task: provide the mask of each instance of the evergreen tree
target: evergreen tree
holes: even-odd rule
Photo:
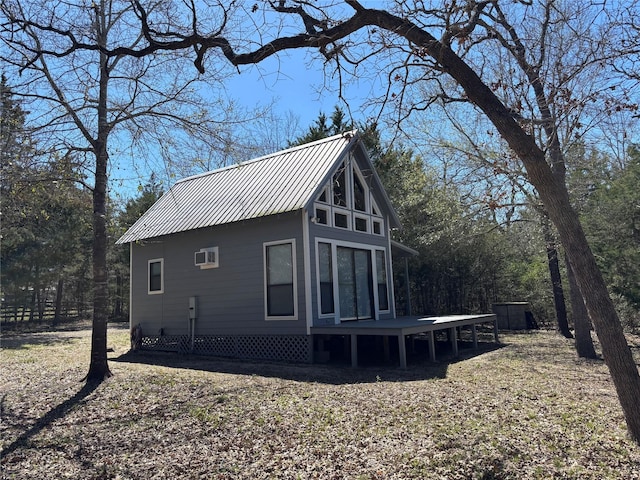
[[[0,80],[0,208],[2,212],[2,244],[1,255],[2,291],[4,318],[25,318],[30,300],[29,291],[31,284],[32,265],[27,261],[36,245],[37,232],[32,229],[26,220],[32,213],[33,205],[26,205],[32,192],[25,192],[21,186],[20,179],[25,179],[29,174],[29,165],[31,149],[29,139],[24,130],[25,113],[15,98],[6,78],[3,74]]]
[[[0,166],[4,179],[8,172],[8,168],[14,165],[24,159],[23,151],[29,148],[29,142],[24,130],[25,113],[18,102],[14,99],[14,95],[8,84],[7,77],[3,74],[0,78]]]
[[[331,122],[329,125],[327,122],[327,118],[325,114],[321,112],[315,121],[314,124],[309,127],[307,132],[289,143],[290,146],[293,146],[305,144],[331,136],[339,134],[352,129],[353,125],[347,122],[345,113],[339,106],[335,106],[332,114],[330,118]]]
[[[130,261],[128,245],[116,245],[111,242],[108,258],[110,274],[110,288],[111,320],[122,321],[127,319],[129,301]],[[134,223],[159,199],[163,192],[162,187],[156,180],[153,174],[148,183],[140,187],[139,196],[127,201],[123,210],[117,213],[111,228],[111,237],[115,239],[120,237]]]
[[[0,206],[3,213],[1,262],[3,296],[6,308],[5,317],[17,319],[43,319],[47,303],[55,303],[54,323],[60,319],[64,300],[67,312],[82,313],[90,266],[91,197],[89,192],[76,186],[74,166],[69,160],[52,157],[50,161],[40,164],[35,160],[45,155],[36,151],[28,133],[24,131],[24,113],[3,76],[0,91],[1,114],[0,119],[0,131],[2,163]],[[65,299],[64,290],[70,290]]]
[[[584,208],[583,217],[598,263],[612,292],[629,304],[635,311],[635,315],[630,315],[626,321],[636,328],[640,327],[637,318],[637,313],[640,308],[640,188],[640,147],[634,146],[629,150],[627,163],[620,168],[612,168],[608,180],[592,186],[592,190]]]

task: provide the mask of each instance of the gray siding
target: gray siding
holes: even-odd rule
[[[273,335],[306,334],[303,245],[301,211],[259,219],[212,227],[156,238],[133,246],[131,273],[132,277],[132,306],[131,319],[132,325],[141,324],[144,335],[157,335],[162,328],[165,335],[186,335],[189,331],[188,308],[188,298],[195,295],[198,299],[198,318],[196,322],[196,335]],[[263,242],[296,239],[298,320],[265,320]],[[147,289],[147,261],[156,258],[164,258],[164,294],[149,295]],[[202,270],[194,265],[194,252],[202,248],[215,246],[219,247],[219,268]]]

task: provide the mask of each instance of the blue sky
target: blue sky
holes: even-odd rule
[[[273,99],[277,100],[274,106],[275,113],[284,114],[291,111],[299,118],[301,128],[305,130],[318,116],[320,112],[330,115],[336,105],[342,105],[339,96],[337,79],[326,78],[322,68],[322,61],[316,58],[311,60],[312,50],[298,49],[284,52],[264,60],[257,65],[248,65],[240,67],[240,74],[235,74],[232,81],[227,82],[229,96],[249,108],[258,103],[268,103]],[[343,94],[348,100],[355,121],[364,120],[361,108],[365,100],[363,92],[371,90],[368,84],[365,88],[359,89],[354,86],[347,87]]]
[[[303,133],[317,118],[320,112],[330,115],[336,105],[341,105],[336,81],[328,85],[331,80],[326,78],[322,68],[322,63],[318,59],[310,60],[311,51],[300,49],[282,53],[278,56],[269,57],[257,65],[240,66],[240,73],[235,73],[225,82],[226,96],[243,107],[250,113],[258,106],[273,105],[272,110],[273,116],[282,118],[292,113],[298,120],[299,134]],[[132,172],[127,166],[128,160],[123,158],[112,177],[112,191],[125,199],[137,196],[138,186],[147,182],[150,174],[145,168],[137,172]],[[360,107],[364,100],[361,92],[354,87],[346,91],[353,116],[356,121],[365,120]],[[168,188],[172,185],[168,184],[164,188]]]
[[[278,99],[274,107],[278,113],[294,112],[300,119],[300,125],[305,127],[316,119],[320,111],[330,113],[338,102],[338,92],[323,91],[321,95],[318,91],[324,85],[324,74],[319,67],[318,62],[314,62],[314,68],[308,68],[305,51],[295,51],[283,55],[281,59],[273,57],[268,59],[257,65],[241,66],[241,73],[235,75],[228,83],[228,95],[232,98],[250,108],[257,103],[267,103],[273,99]]]

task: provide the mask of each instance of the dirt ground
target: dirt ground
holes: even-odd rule
[[[483,342],[480,350],[463,349],[458,359],[440,355],[437,364],[428,363],[426,356],[410,357],[407,371],[392,364],[372,364],[354,370],[346,365],[293,365],[156,353],[130,353],[127,326],[112,325],[109,332],[111,378],[95,386],[81,382],[89,363],[90,330],[85,326],[30,333],[3,331],[0,374],[2,479],[414,479],[640,479],[640,448],[629,440],[621,410],[604,362],[577,359],[570,341],[553,332],[503,333],[499,347]],[[638,339],[632,339],[634,352],[638,353]]]

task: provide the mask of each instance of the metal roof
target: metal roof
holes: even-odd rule
[[[298,210],[306,207],[317,191],[328,179],[337,164],[358,140],[358,132],[348,132],[258,158],[253,160],[180,180],[153,205],[116,243],[121,244],[206,227]]]

